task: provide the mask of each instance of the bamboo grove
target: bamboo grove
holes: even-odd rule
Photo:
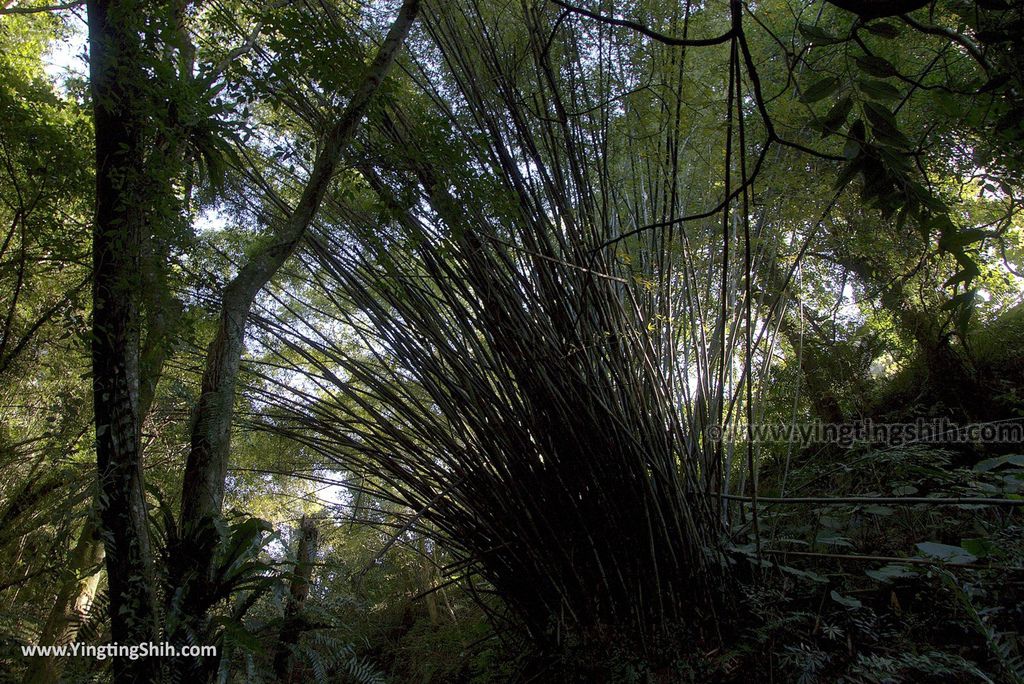
[[[1011,427],[1020,420],[1019,307],[1024,231],[1020,226],[1022,3],[941,0],[630,2],[415,0],[389,3],[88,0],[55,8],[8,2],[3,9],[5,161],[1,278],[6,297],[0,373],[11,378],[1,444],[6,472],[0,546],[20,551],[4,600],[45,602],[48,619],[3,618],[7,643],[140,642],[220,646],[219,657],[115,658],[92,673],[53,659],[10,660],[27,682],[96,676],[122,681],[385,680],[379,645],[365,657],[331,637],[359,621],[345,608],[314,619],[312,603],[368,605],[408,562],[428,587],[387,597],[441,625],[439,596],[455,625],[467,613],[488,631],[472,644],[459,630],[460,675],[421,676],[422,681],[467,681],[468,655],[497,638],[514,669],[481,681],[747,681],[765,668],[790,681],[957,681],[1020,681],[1024,674],[1015,599],[1024,552],[1013,538],[1019,524],[1019,443],[925,448],[870,444],[861,458],[839,448],[756,437],[756,425],[908,423],[922,416]],[[911,625],[897,590],[913,581],[941,586],[975,648],[943,651],[925,637],[910,656],[876,650],[885,609]],[[47,40],[84,25],[89,71],[56,87],[41,70]],[[31,403],[64,400],[63,418],[40,428]],[[882,597],[869,606],[858,563],[871,560]],[[63,571],[42,562],[47,547],[61,550]]]

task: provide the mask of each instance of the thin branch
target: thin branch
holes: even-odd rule
[[[75,1],[61,4],[33,7],[27,7],[17,6],[0,9],[0,15],[29,14],[58,11],[76,8],[85,4],[85,0],[73,0]]]
[[[639,23],[623,19],[616,19],[582,8],[571,5],[561,0],[550,0],[555,4],[569,11],[607,24],[631,29],[658,42],[672,46],[684,46],[697,47],[717,45],[727,43],[733,36],[735,31],[731,30],[716,37],[704,39],[681,39],[665,35],[655,31]]]
[[[979,64],[987,74],[991,74],[993,66],[985,57],[980,47],[968,37],[949,28],[921,23],[904,13],[899,19],[921,33],[947,38],[962,46]]]

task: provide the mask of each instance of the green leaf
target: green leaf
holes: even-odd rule
[[[866,132],[864,124],[862,120],[858,119],[852,123],[847,131],[848,140],[844,146],[843,152],[843,156],[852,161],[862,153],[862,144],[865,140]]]
[[[835,532],[823,531],[816,536],[815,542],[819,544],[834,546],[851,547],[854,546],[849,539]]]
[[[864,28],[873,35],[887,39],[892,39],[898,37],[900,34],[900,30],[895,26],[887,22],[876,22],[866,25]]]
[[[949,563],[958,564],[972,563],[976,561],[977,557],[962,547],[949,545],[933,542],[923,542],[916,545],[919,550],[926,555]]]
[[[975,278],[981,275],[980,269],[976,263],[971,261],[944,283],[944,287],[952,287],[960,283],[968,284]]]
[[[860,56],[854,59],[860,69],[870,75],[880,78],[888,78],[894,76],[897,72],[894,66],[887,60],[883,58],[871,55]]]
[[[862,151],[861,143],[853,139],[848,139],[844,146],[843,153],[844,158],[851,160],[857,157]]]
[[[820,575],[811,571],[803,570],[780,564],[776,566],[781,571],[799,578],[807,580],[816,583],[826,583],[828,580]]]
[[[864,123],[861,119],[856,119],[850,126],[848,130],[848,136],[853,139],[862,142],[866,139],[866,131]]]
[[[804,90],[800,97],[801,101],[809,103],[818,101],[831,94],[838,88],[840,81],[836,77],[830,76],[826,76],[813,84]]]
[[[797,28],[808,42],[819,45],[827,45],[837,43],[842,41],[840,37],[835,36],[820,28],[811,24],[800,22]]]
[[[935,105],[940,112],[948,116],[957,117],[962,114],[961,107],[962,105],[958,98],[947,92],[939,90],[931,91],[931,97]]]
[[[945,235],[956,232],[956,227],[946,212],[940,212],[928,216],[922,223],[931,231],[937,231],[940,236],[940,243]]]
[[[823,137],[831,134],[838,133],[841,127],[845,122],[853,106],[853,102],[851,96],[845,96],[835,103],[821,122]]]
[[[871,125],[872,131],[878,142],[894,147],[905,149],[912,146],[909,140],[898,128],[894,114],[886,107],[876,102],[868,101],[864,103],[864,111],[868,121]]]
[[[877,149],[879,157],[887,169],[896,176],[902,176],[912,172],[913,168],[912,164],[908,155],[904,153],[892,150],[892,148],[879,146]],[[890,137],[886,140],[892,140]]]
[[[998,547],[992,540],[983,538],[976,538],[972,539],[961,539],[961,547],[973,555],[979,558],[985,558],[991,555],[998,550]]]
[[[973,472],[980,473],[988,472],[1004,465],[1024,466],[1024,455],[1016,454],[1012,455],[1008,455],[986,459],[977,463],[973,468]]]
[[[945,311],[952,311],[970,305],[973,300],[973,291],[967,291],[956,294],[943,304],[940,308]]]
[[[857,89],[866,96],[872,99],[882,101],[899,99],[901,95],[900,91],[894,86],[884,81],[875,79],[857,79]]]
[[[874,102],[864,102],[864,111],[870,124],[874,130],[880,130],[893,131],[897,130],[897,126],[895,116],[889,109],[882,105]]]
[[[890,583],[894,580],[907,578],[916,576],[918,574],[912,567],[902,564],[890,564],[876,570],[866,570],[865,574],[878,581],[885,583]]]
[[[855,598],[844,596],[833,590],[830,593],[831,598],[838,603],[849,609],[858,609],[862,607],[861,601]]]
[[[910,212],[909,201],[899,210],[896,219],[896,229],[898,232],[903,230]]]
[[[907,150],[913,146],[911,142],[900,130],[873,129],[875,140],[878,144],[900,150]]]
[[[951,252],[961,250],[966,246],[975,242],[982,240],[987,235],[984,231],[977,229],[971,229],[955,230],[950,231],[946,231],[940,236],[939,246],[940,250]]]
[[[834,184],[834,189],[838,191],[841,190],[850,183],[861,169],[861,165],[858,160],[854,159],[849,163],[844,165]],[[850,148],[850,143],[857,144],[854,140],[847,143],[847,148]]]
[[[245,628],[244,624],[229,617],[224,616],[213,619],[213,624],[223,627],[223,637],[226,642],[257,653],[264,645],[263,641],[254,634]]]

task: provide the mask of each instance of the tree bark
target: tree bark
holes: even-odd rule
[[[79,629],[87,617],[100,581],[105,552],[98,521],[98,502],[93,501],[76,544],[69,560],[70,575],[59,587],[48,618],[41,631],[38,641],[39,645],[58,645],[72,643],[75,639]],[[164,337],[168,332],[167,325],[151,326],[147,329],[147,341],[141,352],[143,369],[147,368],[147,357],[150,367],[142,372],[143,385],[140,394],[140,414],[143,420],[148,416],[167,354]],[[65,661],[51,656],[33,659],[25,681],[32,684],[51,684],[58,681]]]
[[[207,353],[199,400],[196,408],[182,495],[180,527],[183,540],[172,556],[172,574],[182,593],[180,621],[187,631],[197,634],[205,632],[207,612],[215,600],[214,559],[219,539],[215,526],[221,515],[230,446],[230,436],[236,381],[244,347],[247,319],[256,296],[292,253],[314,219],[344,152],[399,51],[418,13],[419,0],[406,0],[378,52],[347,107],[325,136],[297,206],[272,232],[269,246],[256,254],[224,289],[218,326]]]
[[[154,587],[151,572],[151,554],[140,447],[138,286],[140,246],[143,233],[142,197],[138,190],[145,177],[143,139],[136,111],[142,96],[138,88],[145,78],[138,35],[132,27],[138,20],[140,7],[122,0],[88,0],[90,67],[96,149],[96,201],[93,234],[93,323],[92,364],[100,511],[104,531],[113,639],[123,645],[155,640],[156,630]],[[151,659],[121,659],[114,660],[114,681],[139,682],[151,680]]]
[[[316,559],[319,535],[315,520],[303,516],[300,523],[296,548],[296,559],[290,591],[286,605],[284,618],[274,659],[274,672],[279,682],[290,683],[294,678],[294,660],[291,648],[297,644],[303,630],[304,622],[302,613],[310,589],[313,565]]]
[[[427,553],[425,536],[420,536],[418,543],[420,554],[420,564],[419,568],[422,584],[421,592],[426,592],[424,598],[431,625],[436,628],[440,623],[440,615],[436,593],[434,589],[436,570],[432,557]]]

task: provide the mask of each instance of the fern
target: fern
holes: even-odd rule
[[[324,630],[316,630],[306,634],[298,646],[299,654],[310,666],[317,682],[338,681],[328,676],[332,670],[347,674],[348,679],[359,684],[386,684],[387,676],[377,668],[370,659],[358,656],[352,644],[335,637]]]
[[[819,675],[831,661],[828,654],[812,646],[802,643],[797,646],[786,646],[782,658],[783,664],[797,672],[798,676],[797,680],[798,684],[812,684],[819,681]]]
[[[850,669],[849,674],[855,675],[858,681],[869,682],[873,684],[898,684],[902,682],[918,682],[924,680],[959,681],[963,675],[969,675],[980,681],[992,684],[992,680],[973,663],[957,655],[941,652],[931,651],[920,654],[905,653],[893,656],[872,655],[859,655],[856,662]]]
[[[108,622],[110,600],[106,589],[102,589],[96,593],[88,611],[78,625],[77,640],[83,642],[98,641],[102,630]],[[77,616],[71,619],[78,620]]]
[[[385,684],[386,680],[385,676],[378,670],[368,658],[360,658],[352,655],[347,661],[345,665],[345,669],[353,680],[362,684]]]
[[[1024,684],[1024,656],[1017,652],[1016,644],[1005,635],[997,633],[985,620],[979,612],[970,597],[954,576],[948,571],[940,569],[936,571],[939,576],[952,591],[961,606],[971,619],[972,624],[984,639],[989,651],[999,664],[1010,683],[1014,684]]]

